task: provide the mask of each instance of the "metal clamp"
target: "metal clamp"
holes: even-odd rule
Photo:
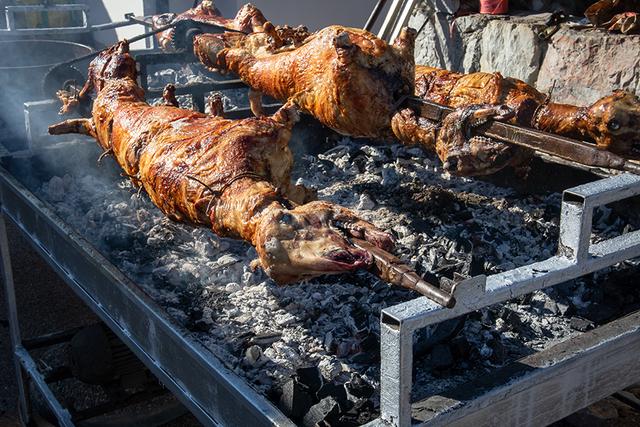
[[[635,231],[594,244],[590,243],[593,213],[593,208],[640,194],[640,175],[624,174],[576,187],[564,192],[562,204],[559,243],[559,254],[543,261],[490,276],[478,276],[462,281],[454,286],[453,293],[457,303],[453,309],[446,309],[423,297],[384,309],[381,314],[381,420],[387,424],[402,427],[411,425],[411,401],[413,350],[413,337],[415,331],[509,299],[568,281],[640,255],[640,231]],[[437,425],[437,417],[430,421]]]

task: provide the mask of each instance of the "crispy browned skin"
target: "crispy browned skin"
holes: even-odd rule
[[[465,119],[473,126],[473,115],[459,115],[460,124],[450,120],[444,125],[452,128],[442,130],[440,125],[421,118],[412,109],[397,110],[405,96],[413,95],[415,77],[413,53],[415,31],[408,29],[403,30],[399,38],[391,45],[363,30],[334,26],[319,31],[298,45],[291,43],[274,43],[275,38],[266,32],[247,35],[200,35],[195,38],[194,51],[203,63],[212,69],[233,71],[252,88],[249,96],[253,113],[262,115],[261,100],[262,92],[284,101],[291,100],[326,125],[340,133],[352,136],[385,139],[397,138],[406,144],[418,144],[438,153],[448,170],[457,174],[476,175],[488,174],[512,164],[518,153],[515,149],[493,141],[482,144],[478,138],[471,144],[462,140],[471,136],[468,132],[461,132]]]
[[[406,28],[392,46],[363,30],[338,26],[331,26],[311,35],[299,46],[286,46],[277,51],[255,48],[261,45],[264,35],[252,34],[230,47],[220,44],[215,35],[201,35],[196,37],[194,48],[196,55],[207,65],[232,71],[256,91],[267,94],[281,100],[292,100],[304,111],[311,114],[327,126],[343,134],[359,137],[391,138],[392,134],[390,123],[397,103],[402,97],[413,93],[414,70],[413,51],[415,32]],[[262,114],[257,101],[251,105],[255,114]]]
[[[324,202],[304,203],[315,196],[313,192],[290,182],[292,157],[287,145],[292,127],[298,116],[296,108],[289,103],[272,116],[239,120],[228,120],[219,116],[220,102],[214,99],[210,116],[201,113],[169,106],[150,106],[145,102],[143,90],[137,85],[135,62],[128,52],[128,43],[122,42],[97,57],[90,69],[88,87],[94,87],[98,93],[93,105],[92,119],[74,119],[50,126],[50,134],[81,133],[94,137],[105,151],[112,152],[117,161],[136,186],[142,186],[156,206],[172,219],[211,228],[219,235],[246,240],[256,246],[260,264],[273,279],[282,284],[325,274],[339,273],[369,267],[372,261],[370,254],[354,247],[346,238],[347,234],[364,238],[382,248],[389,249],[393,243],[392,237],[357,217],[349,210]]]
[[[602,98],[590,106],[584,107],[549,102],[548,97],[520,80],[502,77],[499,73],[480,73],[462,74],[425,66],[416,66],[416,94],[424,99],[457,108],[475,104],[506,105],[515,111],[514,123],[565,136],[594,141],[599,148],[630,156],[636,156],[640,143],[640,101],[637,96],[625,91],[615,91],[612,95]]]
[[[196,7],[176,15],[172,13],[157,15],[152,17],[153,28],[156,29],[173,22],[190,19],[194,21],[218,25],[230,29],[249,33],[261,30],[266,20],[261,11],[252,4],[246,4],[241,8],[233,19],[224,18],[211,0],[204,0],[201,4]],[[160,47],[165,50],[171,50],[175,30],[172,28],[159,33],[157,36]]]

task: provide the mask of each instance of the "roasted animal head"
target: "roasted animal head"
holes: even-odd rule
[[[485,137],[473,135],[474,129],[486,123],[489,119],[500,120],[507,120],[513,117],[515,111],[503,105],[474,105],[462,108],[451,113],[444,119],[436,141],[436,151],[443,163],[443,168],[450,173],[463,176],[476,176],[492,174],[513,163],[518,156],[519,150],[507,144]]]
[[[636,158],[640,157],[640,99],[635,95],[626,91],[616,91],[611,95],[600,99],[587,109],[586,116],[588,133],[595,141],[598,147],[619,154]]]
[[[387,251],[393,247],[394,241],[391,235],[360,219],[349,210],[324,202],[312,202],[289,209],[280,209],[264,217],[257,228],[255,245],[259,255],[259,262],[268,275],[281,285],[327,274],[343,273],[371,267],[373,259],[371,254],[352,245],[348,240],[349,236],[361,238]]]

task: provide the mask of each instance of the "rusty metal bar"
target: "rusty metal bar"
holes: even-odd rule
[[[390,284],[400,286],[417,292],[435,302],[445,307],[450,308],[454,307],[456,301],[454,297],[436,286],[425,281],[413,270],[399,259],[393,255],[364,240],[353,238],[352,241],[356,247],[366,251],[372,255],[374,259],[374,265],[371,272]]]

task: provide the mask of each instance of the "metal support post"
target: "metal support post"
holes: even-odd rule
[[[11,351],[15,367],[18,391],[18,402],[21,422],[26,426],[30,420],[30,406],[27,392],[28,390],[28,384],[17,355],[17,351],[21,348],[21,339],[15,294],[15,289],[12,271],[10,254],[4,214],[0,212],[0,257],[2,261],[2,271],[6,301],[11,345]]]
[[[402,328],[393,318],[385,317],[383,312],[381,320],[381,352],[386,356],[381,359],[381,407],[387,408],[381,415],[383,420],[397,426],[408,426],[411,419],[411,398],[413,351],[413,332]]]

